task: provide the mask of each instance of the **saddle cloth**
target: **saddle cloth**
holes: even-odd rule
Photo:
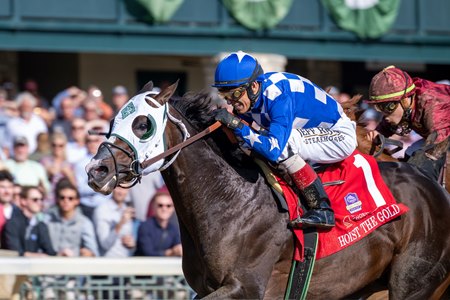
[[[376,160],[372,156],[363,154],[356,150],[352,155],[340,162],[333,164],[318,174],[324,184],[341,180],[346,181],[341,184],[325,186],[326,191],[330,199],[332,207],[335,213],[336,226],[330,230],[319,230],[319,240],[316,259],[323,258],[339,251],[355,243],[368,235],[377,228],[395,219],[409,210],[403,203],[397,203],[381,176]],[[297,196],[287,183],[278,178],[289,208],[290,220],[294,219],[303,212],[298,205]],[[296,242],[295,260],[303,261],[303,233],[301,229],[293,229]]]

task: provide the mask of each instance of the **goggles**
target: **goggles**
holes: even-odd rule
[[[219,89],[218,92],[219,96],[220,96],[226,100],[231,102],[235,102],[242,98],[246,89],[246,86],[243,86],[236,89],[228,90],[230,89]]]
[[[393,101],[391,102],[383,102],[377,103],[374,105],[376,110],[381,113],[390,115],[391,114],[396,110],[400,102],[398,101]]]

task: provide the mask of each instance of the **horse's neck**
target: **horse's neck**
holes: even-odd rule
[[[244,205],[242,199],[246,198],[249,190],[258,189],[262,189],[262,187],[256,185],[265,184],[264,180],[260,180],[259,173],[245,164],[242,166],[231,166],[229,163],[218,151],[219,146],[215,147],[203,139],[201,139],[183,149],[175,161],[163,175],[178,198],[178,205],[186,212],[190,214],[202,214],[201,209],[207,209],[210,211],[216,209],[224,209],[216,205],[212,205],[214,202],[223,201],[229,205],[237,207]],[[180,130],[173,124],[169,123],[166,129],[166,133],[169,147],[173,147],[182,141],[182,136]],[[192,128],[186,124],[190,133],[195,134]]]

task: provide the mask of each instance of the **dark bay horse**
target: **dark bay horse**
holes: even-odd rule
[[[218,130],[181,150],[174,161],[174,154],[150,166],[146,171],[167,167],[162,173],[173,199],[179,220],[183,250],[183,270],[187,281],[199,297],[211,299],[246,298],[281,299],[284,295],[293,255],[293,235],[287,227],[288,215],[280,212],[273,195],[258,167]],[[411,210],[400,218],[381,227],[352,246],[316,262],[307,299],[356,299],[363,298],[379,290],[389,289],[389,299],[437,299],[447,296],[450,279],[450,200],[448,194],[439,186],[417,172],[414,168],[402,163],[380,163],[381,172],[397,200],[407,205]],[[153,85],[147,84],[141,92],[129,101],[117,115],[108,140],[102,145],[86,169],[91,188],[107,195],[119,184],[130,185],[139,175],[139,167],[146,160],[182,142],[187,131],[192,134],[202,131],[213,122],[210,112],[215,108],[207,93],[189,94],[178,100],[170,100],[176,88],[176,83],[157,94],[149,93]]]

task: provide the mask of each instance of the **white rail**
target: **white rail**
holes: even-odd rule
[[[33,258],[15,257],[0,257],[0,274],[9,275],[124,275],[158,275],[162,276],[171,275],[183,275],[181,264],[181,258],[163,257],[143,257],[121,258],[80,258],[58,257]]]

